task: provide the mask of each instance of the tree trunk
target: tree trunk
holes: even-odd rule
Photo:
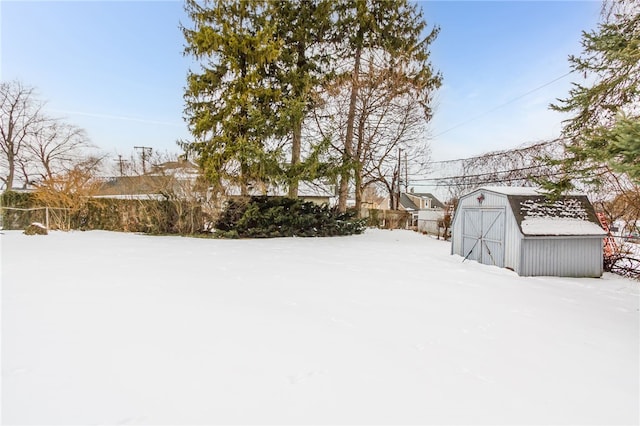
[[[351,174],[351,168],[350,163],[353,158],[353,147],[354,127],[356,107],[357,98],[359,87],[359,77],[362,48],[358,47],[355,52],[353,74],[352,72],[351,90],[346,132],[345,139],[345,144],[343,154],[343,169],[341,176],[339,190],[338,208],[340,212],[345,212],[347,199],[349,182]]]
[[[289,185],[289,197],[294,198],[298,197],[298,183],[299,181],[298,172],[295,167],[300,163],[300,150],[302,135],[302,123],[295,123],[295,126],[293,130],[293,136],[291,144],[291,168],[293,171]]]
[[[366,117],[363,111],[361,113],[358,122],[358,128],[357,143],[354,168],[355,202],[355,207],[357,214],[357,218],[361,217],[361,209],[363,190],[363,166],[364,162],[363,153],[365,149],[364,138],[364,134],[366,123]]]
[[[15,170],[16,154],[14,140],[14,129],[13,114],[13,110],[10,110],[8,120],[9,124],[6,135],[6,139],[4,143],[2,148],[5,152],[7,156],[7,160],[8,172],[6,177],[5,186],[5,191],[9,191],[12,190],[15,174]],[[2,136],[5,136],[4,131]]]
[[[301,147],[302,124],[304,115],[304,109],[300,111],[295,111],[294,119],[292,125],[292,146],[291,161],[292,173],[290,182],[288,195],[292,198],[297,198],[299,185],[299,172],[295,167],[300,163]],[[297,45],[297,61],[296,66],[299,73],[307,68],[306,48],[306,44],[302,39]],[[295,96],[295,100],[304,100],[305,105],[307,100],[307,83],[303,81],[302,83],[298,82],[296,91]]]
[[[7,175],[5,185],[6,183],[5,191],[9,191],[12,190],[14,177],[15,173],[15,160],[14,156],[10,153],[9,152],[8,159],[8,173]]]
[[[298,194],[299,180],[298,171],[296,168],[300,161],[301,143],[302,123],[299,119],[294,125],[292,139],[292,143],[291,166],[293,172],[290,181],[288,195],[291,198],[297,198]]]

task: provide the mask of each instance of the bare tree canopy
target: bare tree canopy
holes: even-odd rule
[[[24,184],[39,181],[52,180],[55,175],[68,172],[77,164],[85,160],[85,150],[92,147],[88,137],[83,129],[58,119],[47,116],[42,109],[44,105],[36,96],[34,88],[26,86],[18,81],[0,83],[0,106],[1,110],[0,131],[0,178],[5,189],[10,190],[18,179]]]
[[[30,140],[39,130],[44,119],[42,115],[42,104],[35,99],[34,88],[25,86],[17,81],[0,83],[0,149],[2,153],[0,160],[1,179],[6,189],[10,190],[13,186],[17,168],[19,164],[21,156]]]

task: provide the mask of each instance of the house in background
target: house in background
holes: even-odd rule
[[[438,222],[444,218],[445,212],[445,206],[432,193],[420,193],[410,192],[401,194],[400,201],[401,208],[412,212],[412,227],[419,232],[439,235],[439,229]]]
[[[170,197],[187,198],[193,196],[193,192],[199,173],[198,166],[189,161],[180,160],[178,161],[171,161],[152,166],[150,171],[142,175],[126,176],[118,176],[105,178],[94,196],[98,198],[144,199],[166,199]]]
[[[409,223],[409,227],[420,232],[432,234],[439,234],[438,221],[444,218],[445,212],[445,205],[431,193],[419,193],[411,191],[400,194],[399,203],[399,210],[407,211],[411,216]],[[390,209],[390,200],[388,196],[381,204],[382,209]]]
[[[400,193],[399,204],[399,210],[407,212],[410,216],[408,220],[407,227],[415,230],[421,232],[438,235],[439,233],[438,222],[444,218],[446,208],[443,203],[430,193],[419,193],[412,191]],[[386,211],[391,210],[391,201],[389,195],[381,200],[375,207],[380,210]]]
[[[306,201],[310,201],[316,204],[326,204],[333,206],[336,204],[335,189],[332,185],[325,184],[318,181],[300,181],[298,189],[298,197]]]
[[[460,198],[452,223],[452,253],[480,263],[511,269],[522,276],[600,277],[603,272],[603,239],[606,235],[600,224],[593,207],[585,194],[566,195],[558,199],[550,199],[540,189],[519,187],[481,187]]]
[[[325,183],[319,180],[313,181],[298,181],[298,197],[304,201],[312,202],[319,205],[323,204],[334,205],[336,200],[334,186]],[[248,196],[288,197],[288,188],[284,185],[256,185],[248,188]],[[237,198],[241,196],[240,186],[229,183],[224,185],[224,192],[217,194],[223,204],[226,197]]]

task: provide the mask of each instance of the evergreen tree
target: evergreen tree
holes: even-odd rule
[[[301,162],[302,134],[304,119],[314,107],[318,92],[326,75],[326,65],[329,59],[328,50],[326,49],[327,39],[331,25],[331,16],[333,0],[302,0],[292,1],[272,0],[277,36],[282,45],[275,74],[281,93],[281,98],[278,108],[282,134],[291,137],[290,149],[291,153],[288,174],[289,197],[297,197],[299,181],[301,177],[313,177],[307,164]]]
[[[223,187],[229,184],[239,186],[241,194],[247,195],[251,187],[262,185],[279,177],[280,150],[278,146],[271,143],[277,129],[274,106],[280,95],[270,70],[279,56],[282,45],[276,36],[276,25],[270,18],[270,3],[266,0],[186,0],[185,9],[195,28],[182,28],[187,44],[185,52],[200,61],[201,71],[189,73],[185,96],[186,104],[185,111],[194,140],[183,147],[196,154],[206,177],[212,183]]]
[[[640,9],[636,1],[615,0],[604,14],[604,22],[599,25],[597,31],[583,32],[582,41],[583,51],[582,56],[573,56],[569,58],[572,68],[595,82],[589,86],[575,83],[566,99],[560,99],[558,104],[550,106],[555,110],[574,114],[572,118],[566,121],[563,132],[568,141],[565,147],[565,158],[551,162],[561,167],[562,176],[554,181],[542,182],[544,186],[558,194],[573,187],[574,179],[599,184],[602,167],[623,175],[636,185],[640,184]]]

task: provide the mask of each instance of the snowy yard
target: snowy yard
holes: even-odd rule
[[[108,232],[53,232],[48,236],[26,236],[15,230],[0,235],[2,263],[2,420],[4,424],[586,424],[639,424],[639,375],[639,283],[606,274],[602,279],[521,278],[511,271],[485,266],[450,255],[450,244],[407,231],[368,230],[364,235],[316,239],[220,240],[149,236]]]

